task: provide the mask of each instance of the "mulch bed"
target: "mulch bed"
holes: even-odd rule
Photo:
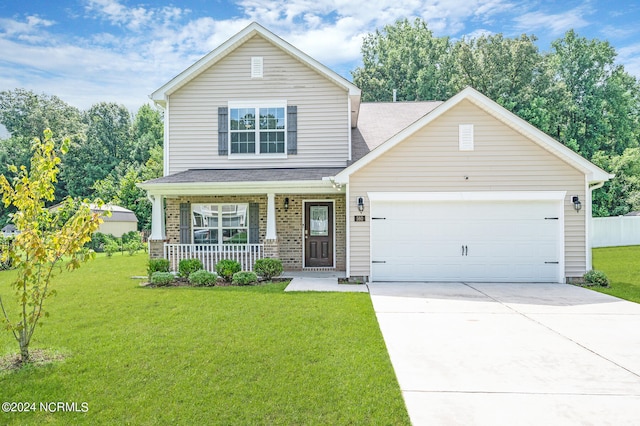
[[[148,282],[141,282],[140,285],[141,286],[149,288],[156,288],[179,287],[197,287],[190,284],[186,278],[176,277],[173,282],[167,285],[160,286],[152,284]],[[254,286],[259,285],[270,283],[282,282],[291,280],[291,278],[273,278],[269,280],[260,280],[254,284],[249,284]],[[216,282],[215,287],[238,286],[220,279]]]
[[[66,355],[58,353],[53,353],[49,351],[40,349],[34,349],[29,351],[30,355],[30,360],[29,364],[39,366],[49,364],[55,362],[63,361],[66,357]],[[21,361],[20,354],[10,354],[0,358],[0,371],[10,371],[19,369],[24,366]]]

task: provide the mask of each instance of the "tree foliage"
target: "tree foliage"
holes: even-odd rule
[[[455,66],[455,71],[452,80],[456,92],[468,86],[473,87],[503,106],[517,113],[528,108],[537,95],[533,88],[539,84],[537,80],[541,74],[542,57],[535,44],[535,36],[522,35],[518,38],[505,38],[501,33],[492,35],[483,35],[475,39],[462,39],[455,44],[451,52]]]
[[[448,37],[435,37],[423,20],[415,19],[412,23],[404,19],[366,36],[362,44],[363,66],[356,68],[352,73],[355,84],[363,90],[362,101],[391,101],[393,97],[393,90],[397,90],[397,100],[401,101],[446,99],[456,93],[451,85],[452,64],[448,55],[450,44]]]
[[[71,107],[55,96],[40,95],[21,89],[10,91],[0,92],[0,123],[6,126],[10,134],[8,139],[0,141],[0,173],[8,173],[7,164],[29,164],[31,153],[31,141],[42,132],[44,123],[55,130],[61,141],[63,136],[70,139],[71,150],[60,165],[61,171],[55,184],[56,198],[63,198],[68,195],[83,198],[100,196],[107,201],[119,204],[134,211],[138,217],[140,230],[150,226],[151,207],[143,192],[134,185],[139,182],[161,176],[163,166],[162,154],[163,131],[162,114],[148,105],[143,105],[133,117],[123,105],[101,102],[83,112]],[[7,223],[13,210],[10,205],[7,209],[0,207],[0,225]],[[118,189],[108,190],[110,186]]]
[[[11,205],[17,210],[11,219],[20,232],[15,238],[8,250],[3,252],[3,257],[9,258],[17,271],[17,277],[13,283],[18,304],[17,319],[11,320],[12,314],[1,298],[0,303],[6,328],[11,332],[19,345],[22,364],[29,361],[29,346],[36,327],[45,314],[44,301],[55,293],[50,284],[57,265],[64,260],[69,269],[79,268],[81,262],[91,257],[81,249],[90,240],[92,233],[97,230],[101,221],[97,213],[92,213],[87,202],[78,205],[68,197],[56,211],[46,208],[45,203],[54,201],[55,185],[59,172],[60,158],[56,153],[51,131],[45,128],[43,140],[35,139],[33,145],[33,154],[29,168],[23,165],[19,169],[15,166],[10,166],[8,170],[16,175],[10,183],[3,173],[0,177],[0,187],[2,191],[2,200],[5,206]],[[67,151],[70,143],[69,139],[65,139],[61,148],[62,154]]]
[[[594,191],[594,216],[610,216],[623,215],[631,211],[640,210],[640,148],[635,148],[628,148],[620,155],[613,154],[609,156],[602,151],[598,151],[592,160],[597,165],[606,170],[616,175],[616,177],[610,181],[605,183],[602,189]]]

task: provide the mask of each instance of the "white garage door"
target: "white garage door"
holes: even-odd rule
[[[377,200],[371,196],[371,281],[460,281],[493,282],[561,282],[563,274],[563,224],[562,200],[488,200],[484,199],[432,200]],[[498,195],[492,198],[502,198]]]

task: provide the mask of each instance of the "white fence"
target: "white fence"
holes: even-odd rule
[[[264,254],[263,244],[164,244],[165,258],[170,261],[170,267],[172,271],[178,271],[179,262],[183,259],[188,259],[197,258],[202,262],[205,270],[215,272],[215,266],[220,260],[227,259],[238,261],[241,265],[243,271],[252,271],[256,260],[263,258]]]
[[[640,245],[640,216],[618,216],[616,217],[611,217],[593,218],[592,227],[592,247],[606,247],[615,246]]]

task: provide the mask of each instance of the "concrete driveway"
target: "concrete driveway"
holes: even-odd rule
[[[374,307],[413,425],[562,425],[566,424],[595,425],[640,425],[640,305],[570,285],[557,284],[449,283],[374,283],[369,286]]]

